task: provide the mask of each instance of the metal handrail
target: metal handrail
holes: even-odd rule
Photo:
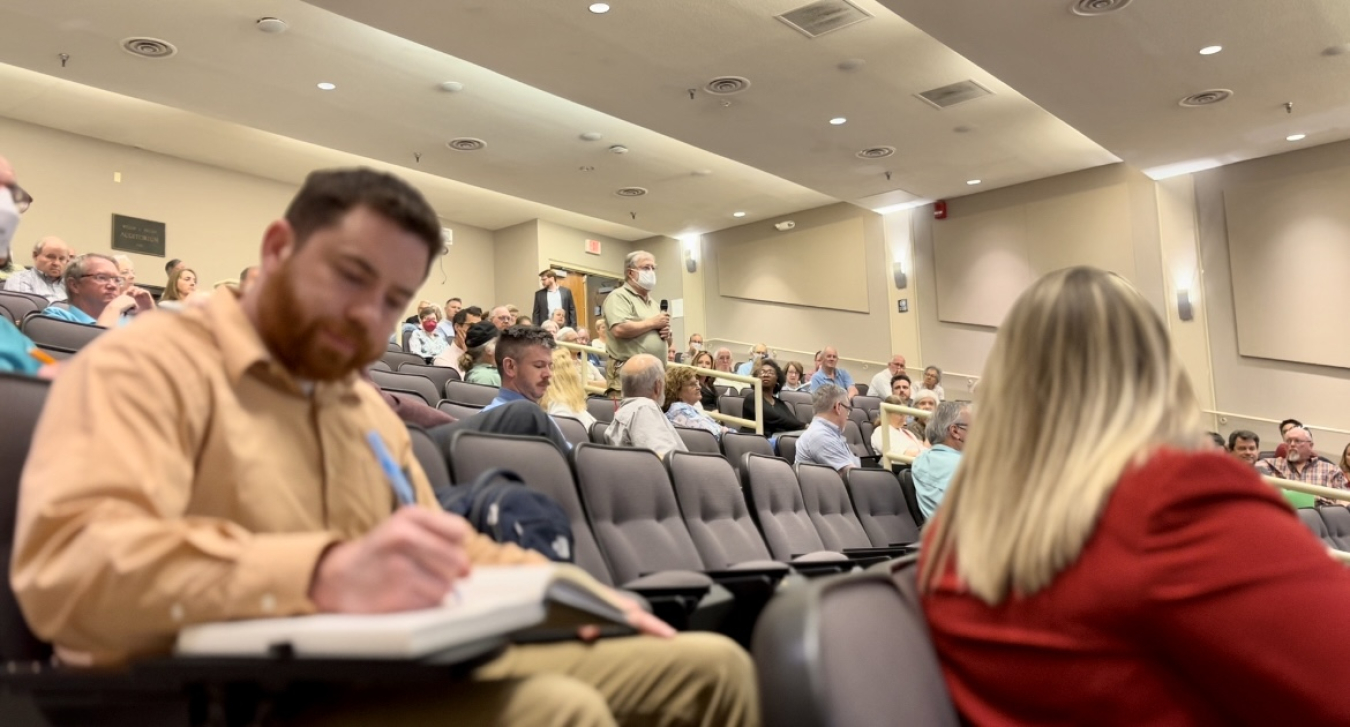
[[[890,446],[889,422],[885,421],[885,414],[897,413],[911,415],[917,418],[926,420],[932,416],[933,412],[906,406],[887,403],[883,401],[879,407],[883,415],[880,429],[882,433],[882,467],[890,469],[892,462],[898,462],[905,464],[912,464],[915,458],[903,454],[899,452],[892,452]]]
[[[605,358],[609,358],[606,349],[593,346],[588,346],[573,342],[555,341],[556,345],[567,349],[587,353],[595,354]],[[605,387],[593,385],[588,381],[584,381],[583,386],[584,390],[590,393],[602,395],[606,393],[608,389]]]
[[[949,377],[963,379],[976,383],[981,379],[980,375],[966,374],[943,369],[942,373],[944,380]],[[804,361],[814,356],[814,352],[775,346],[770,344],[765,344],[771,350],[777,352],[787,352],[803,354]],[[749,347],[759,344],[717,337],[708,337],[707,342],[717,342]],[[889,362],[876,361],[858,358],[840,357],[844,360],[860,363],[868,366],[887,367]],[[922,372],[925,367],[914,367],[906,366],[906,371]]]
[[[1213,410],[1203,410],[1203,413],[1219,417],[1234,418],[1273,424],[1277,424],[1282,420],[1276,420],[1270,418],[1246,415],[1236,413]],[[1306,424],[1305,428],[1318,432],[1327,432],[1345,435],[1350,435],[1350,430],[1322,426],[1311,424]]]
[[[1321,497],[1335,501],[1350,501],[1350,491],[1316,485],[1270,476],[1263,476],[1263,480],[1275,487]],[[1334,559],[1344,564],[1350,565],[1350,552],[1328,548],[1328,554]]]

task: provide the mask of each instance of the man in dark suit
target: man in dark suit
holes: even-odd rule
[[[575,328],[577,324],[577,314],[572,293],[569,289],[558,285],[557,275],[553,269],[546,269],[539,274],[541,287],[535,294],[532,319],[534,325],[538,326],[550,318],[554,310],[561,309],[565,312],[565,326]]]

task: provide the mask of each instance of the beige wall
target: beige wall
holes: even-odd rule
[[[30,264],[31,242],[48,233],[62,237],[80,252],[111,252],[111,215],[117,213],[166,223],[167,257],[185,259],[206,286],[223,279],[235,279],[242,268],[256,262],[264,227],[281,216],[298,187],[278,182],[0,117],[0,152],[11,160],[25,188],[36,197],[15,242],[17,260]],[[442,305],[448,297],[492,297],[492,266],[491,232],[454,222],[444,224],[455,231],[455,242],[447,254],[434,262],[425,286],[414,299],[426,298]],[[132,254],[139,281],[160,286],[166,282],[162,258]]]
[[[603,272],[623,279],[623,262],[626,255],[634,248],[633,243],[546,221],[538,220],[537,257],[538,265],[529,271],[537,288],[537,273],[553,262],[565,268]],[[602,253],[597,256],[585,252],[585,242],[588,238],[602,242]]]
[[[518,307],[523,315],[531,315],[534,293],[539,287],[538,272],[543,269],[538,260],[538,220],[530,221],[499,230],[493,234],[494,244],[495,298],[482,306],[487,313],[491,307],[513,303]]]

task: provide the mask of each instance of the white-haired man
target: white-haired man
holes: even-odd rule
[[[1300,426],[1293,426],[1285,430],[1283,437],[1287,452],[1283,458],[1275,457],[1261,459],[1256,462],[1256,468],[1262,474],[1337,489],[1348,489],[1347,477],[1336,465],[1318,456],[1315,450],[1313,437],[1308,429]],[[1318,497],[1318,505],[1333,505],[1331,500]],[[1350,500],[1350,493],[1347,494],[1346,500]]]
[[[68,297],[68,309],[50,305],[41,312],[46,316],[86,324],[98,325],[107,328],[117,327],[126,321],[130,315],[154,309],[154,301],[149,292],[138,287],[124,293],[124,280],[119,274],[117,263],[110,257],[95,252],[75,257],[66,268],[63,275]]]
[[[663,361],[650,354],[638,354],[627,361],[620,372],[623,399],[606,433],[607,441],[616,446],[640,447],[650,449],[663,459],[672,451],[688,451],[682,439],[662,410],[665,379]]]
[[[620,370],[625,362],[639,354],[646,353],[656,358],[659,363],[664,362],[671,334],[669,314],[660,310],[658,301],[651,296],[657,282],[657,266],[654,255],[646,251],[636,250],[625,257],[625,283],[606,297],[602,310],[608,329],[606,344],[609,360],[606,373],[609,388],[612,393],[620,390]]]
[[[65,301],[68,296],[62,277],[72,256],[71,247],[58,237],[50,236],[38,240],[33,249],[33,268],[11,275],[4,283],[4,291],[29,293],[43,296],[53,303]]]
[[[926,518],[931,518],[944,497],[964,449],[969,425],[970,413],[967,405],[959,402],[945,402],[938,405],[926,427],[927,440],[934,446],[919,455],[912,467],[913,480],[920,508]]]

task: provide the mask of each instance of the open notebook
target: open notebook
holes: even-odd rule
[[[414,659],[485,638],[507,634],[528,638],[568,638],[583,624],[627,624],[620,602],[582,570],[566,564],[499,567],[475,567],[469,578],[462,580],[439,608],[388,614],[364,615],[325,614],[190,625],[179,633],[175,650],[180,656],[267,657],[286,652],[300,658]]]

